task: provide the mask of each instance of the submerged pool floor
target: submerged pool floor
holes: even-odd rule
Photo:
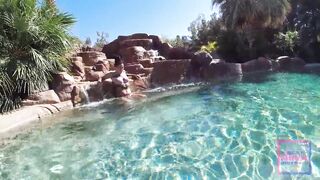
[[[155,100],[135,104],[107,103],[97,106],[90,106],[55,116],[51,120],[64,120],[48,128],[37,127],[32,133],[19,136],[8,145],[0,149],[0,179],[102,179],[107,178],[116,179],[120,178],[129,179],[222,179],[230,178],[247,179],[285,179],[296,178],[296,175],[282,175],[278,173],[279,167],[278,161],[277,140],[307,140],[311,144],[310,155],[311,175],[299,175],[305,179],[320,177],[320,76],[316,75],[279,73],[271,75],[247,78],[240,82],[206,86],[191,92],[169,96]],[[302,172],[309,169],[308,165],[293,169],[288,168],[292,172]]]

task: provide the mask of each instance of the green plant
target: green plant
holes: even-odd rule
[[[278,49],[284,54],[282,55],[290,55],[288,56],[294,55],[296,47],[297,47],[299,39],[299,35],[298,31],[288,31],[284,33],[280,32],[275,36],[275,44]]]
[[[218,45],[216,41],[212,41],[214,42],[210,42],[206,45],[201,46],[201,49],[199,50],[204,51],[210,53],[212,53],[217,50]]]
[[[75,21],[73,17],[69,14],[61,12],[54,6],[47,1],[29,0],[0,0],[0,89],[0,113],[7,112],[20,106],[20,102],[30,94],[34,92],[43,90],[47,88],[47,84],[51,77],[51,73],[62,69],[67,66],[68,62],[64,56],[70,48],[70,41],[72,37],[68,33],[68,29]]]

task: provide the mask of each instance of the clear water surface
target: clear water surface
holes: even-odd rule
[[[126,104],[114,102],[108,102],[98,106],[90,106],[63,113],[52,117],[49,121],[59,121],[50,127],[37,127],[33,132],[20,136],[4,147],[0,148],[0,179],[134,179],[273,179],[307,179],[320,177],[320,75],[290,74],[281,73],[265,76],[257,76],[245,79],[241,82],[231,83],[222,83],[203,87],[190,92],[180,93],[160,98],[150,98],[147,102]],[[312,176],[287,176],[279,175],[277,169],[276,139],[306,139],[312,142],[311,152]]]

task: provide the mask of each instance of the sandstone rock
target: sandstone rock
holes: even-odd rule
[[[153,44],[152,39],[128,39],[120,42],[120,46],[122,49],[135,46],[140,46],[144,48],[145,49],[150,50],[152,48]]]
[[[188,72],[188,77],[191,78],[200,78],[201,76],[202,67],[203,68],[209,66],[210,64],[213,60],[210,54],[206,52],[202,51],[195,53],[191,60],[191,66]]]
[[[76,76],[84,77],[83,76],[85,75],[84,64],[83,65],[82,61],[80,61],[76,60],[78,61],[73,61],[71,65],[71,72]]]
[[[164,56],[167,60],[169,58],[169,54],[171,50],[173,47],[168,43],[162,43],[159,48],[158,50],[159,50],[160,55]]]
[[[57,89],[61,86],[71,85],[75,83],[75,81],[73,77],[66,72],[58,72],[60,73],[56,73],[52,75],[53,78],[50,84],[51,89]]]
[[[148,77],[135,77],[137,78],[132,78],[134,79],[130,85],[131,86],[129,86],[132,92],[139,92],[147,89],[150,88],[150,78]]]
[[[139,74],[143,73],[143,71],[144,67],[140,64],[127,64],[125,67],[126,72],[130,74]]]
[[[261,57],[255,60],[252,60],[242,64],[242,69],[243,73],[247,73],[260,72],[266,72],[272,70],[272,62],[269,60],[263,57]]]
[[[93,66],[93,70],[96,71],[102,71],[103,73],[107,73],[109,71],[110,67],[110,65],[108,61],[99,61]]]
[[[36,101],[36,104],[52,104],[59,103],[61,102],[58,96],[55,92],[54,90],[50,90],[42,92],[41,92],[34,94],[30,95],[28,98],[28,100]]]
[[[183,48],[173,48],[169,50],[168,59],[191,59],[193,55],[185,49]]]
[[[148,39],[149,37],[149,35],[145,33],[134,33],[136,34],[132,34],[130,37],[130,39]]]
[[[139,46],[134,46],[132,47],[131,47],[123,49],[120,50],[120,53],[125,63],[131,63],[138,62],[138,60],[140,60],[144,59],[144,55],[146,51],[143,47]]]
[[[239,63],[229,63],[222,62],[215,64],[216,63],[211,63],[210,65],[203,69],[203,77],[205,80],[222,79],[233,77],[237,77],[242,76],[242,71],[241,64]]]
[[[167,61],[163,61],[155,62],[153,71],[151,75],[151,83],[154,85],[163,85],[171,83],[182,83],[185,78],[186,73],[190,65],[191,60],[165,60]]]
[[[59,88],[56,92],[59,97],[59,98],[62,102],[65,101],[71,100],[71,94],[73,87],[74,86],[63,86]]]
[[[119,42],[121,41],[118,39],[117,39],[108,44],[103,47],[102,52],[105,53],[105,54],[108,58],[115,55],[119,54],[120,44]]]
[[[191,62],[192,66],[198,67],[203,66],[207,66],[211,63],[213,59],[211,55],[209,53],[202,51],[198,52],[196,52],[192,58]]]
[[[82,52],[78,54],[78,55],[82,57],[83,61],[83,63],[87,66],[91,66],[95,65],[98,61],[103,60],[107,59],[106,58],[106,55],[103,53],[94,51],[90,51],[88,52]]]
[[[85,72],[86,70],[85,75],[85,80],[88,81],[97,81],[101,80],[101,79],[105,74],[104,72],[100,71],[94,71],[90,69],[86,69]]]
[[[160,49],[161,45],[163,44],[160,37],[155,35],[149,35],[149,37],[147,38],[152,39],[153,43],[153,48],[156,49]]]
[[[152,68],[153,66],[153,64],[151,60],[149,59],[145,59],[137,61],[140,63],[138,64],[140,64],[144,67],[148,68]]]
[[[60,73],[53,74],[53,79],[51,83],[50,84],[51,87],[56,93],[59,97],[60,101],[66,101],[71,100],[71,92],[75,83],[75,82],[74,78],[67,73],[65,72],[58,72]]]
[[[296,57],[292,58],[290,58],[287,56],[282,56],[278,58],[277,57],[277,61],[279,65],[279,69],[283,71],[303,71],[305,64],[306,64],[304,60],[300,58]]]

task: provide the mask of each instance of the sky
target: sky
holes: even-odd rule
[[[108,41],[112,41],[120,35],[127,35],[135,33],[146,33],[173,38],[177,35],[189,35],[188,28],[191,22],[197,18],[201,14],[208,18],[214,11],[211,5],[211,0],[55,0],[60,10],[73,14],[77,21],[73,28],[71,30],[72,34],[77,36],[84,41],[89,36],[94,43],[96,39],[96,32],[104,32],[109,34]]]

